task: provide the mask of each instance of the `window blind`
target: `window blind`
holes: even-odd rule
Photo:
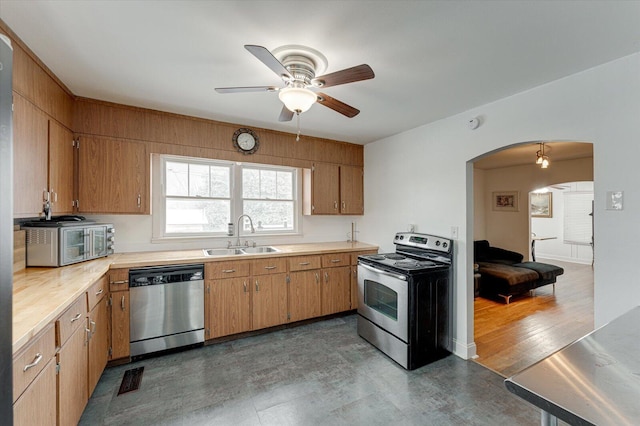
[[[589,191],[580,192],[564,192],[564,227],[563,242],[569,244],[586,245],[590,245],[592,240],[592,210],[593,192]]]

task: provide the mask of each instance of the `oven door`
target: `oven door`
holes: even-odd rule
[[[359,263],[358,268],[358,313],[376,325],[408,344],[408,284],[406,275],[390,273],[365,264]]]

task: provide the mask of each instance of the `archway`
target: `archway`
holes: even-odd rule
[[[540,141],[530,141],[513,144],[487,153],[470,160],[467,168],[469,187],[467,203],[470,217],[467,221],[470,227],[468,234],[468,269],[467,279],[469,316],[477,353],[476,360],[480,363],[488,358],[487,353],[483,353],[476,327],[476,299],[474,299],[473,256],[473,241],[481,239],[489,240],[493,246],[515,251],[524,255],[524,260],[531,260],[530,243],[529,192],[559,182],[593,180],[593,145],[587,142],[545,141],[545,154],[549,156],[550,164],[549,168],[543,170],[535,163],[536,153],[540,148]],[[493,206],[493,198],[502,192],[515,196],[516,206],[511,209],[501,209]],[[517,313],[516,307],[493,301],[494,314],[499,318]],[[502,375],[510,375],[514,367],[518,371],[528,365],[514,365],[511,370],[505,369],[507,373],[499,371]],[[506,352],[510,350],[507,336],[502,338]],[[591,303],[591,319],[593,316],[593,308]],[[527,318],[530,322],[535,317],[531,316]],[[481,317],[477,322],[483,326]],[[516,315],[512,318],[521,319]],[[501,369],[489,367],[495,370]]]

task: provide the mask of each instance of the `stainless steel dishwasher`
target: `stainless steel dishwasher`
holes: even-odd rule
[[[204,343],[204,264],[190,264],[130,269],[129,274],[130,300],[130,352],[132,357],[175,348]]]

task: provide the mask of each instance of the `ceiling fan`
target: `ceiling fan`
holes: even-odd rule
[[[294,113],[298,115],[306,111],[316,102],[350,118],[355,116],[361,111],[347,104],[320,92],[315,92],[310,89],[323,88],[370,79],[374,78],[374,73],[370,66],[365,64],[323,75],[317,76],[325,71],[328,63],[326,58],[319,52],[306,46],[290,45],[280,47],[271,52],[264,47],[255,45],[244,45],[247,50],[284,80],[285,87],[270,86],[232,87],[215,88],[216,92],[221,93],[258,92],[278,92],[279,98],[284,105],[279,117],[279,121],[284,122],[292,120]]]

